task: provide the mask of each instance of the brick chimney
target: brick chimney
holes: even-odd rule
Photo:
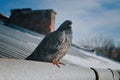
[[[46,35],[47,34],[53,31],[54,29],[55,19],[55,15],[57,14],[54,10],[50,9],[44,10],[33,10],[30,8],[26,8],[22,9],[15,9],[11,10],[11,15],[9,19],[9,23],[12,23],[23,27],[36,32],[41,33]]]

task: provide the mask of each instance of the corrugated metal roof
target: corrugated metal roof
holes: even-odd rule
[[[0,24],[0,55],[4,56],[5,57],[12,58],[16,58],[23,59],[31,53],[32,53],[32,52],[37,45],[40,41],[42,38],[39,36],[35,37],[35,36],[30,35],[26,32],[25,31],[23,32],[19,30],[6,26],[2,24]]]
[[[33,52],[33,51],[43,38],[44,36],[42,35],[28,30],[15,25],[10,25],[10,27],[6,26],[5,25],[0,23],[0,57],[9,58],[24,59]],[[120,64],[114,61],[112,61],[108,59],[92,54],[91,53],[77,48],[78,47],[72,46],[69,51],[67,55],[62,59],[62,61],[73,65],[74,63],[74,65],[78,65],[86,67],[105,68],[120,69]]]

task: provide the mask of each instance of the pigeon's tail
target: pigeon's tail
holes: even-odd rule
[[[26,59],[25,57],[25,60],[35,60],[35,58],[33,54],[29,55]]]
[[[30,56],[29,55],[26,59],[25,57],[25,60],[32,60],[34,59]]]

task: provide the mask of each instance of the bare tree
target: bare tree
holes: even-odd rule
[[[87,48],[91,48],[96,50],[97,52],[102,54],[106,56],[110,56],[110,55],[114,49],[115,47],[114,40],[110,38],[102,36],[103,35],[99,35],[95,36],[90,38],[90,36],[88,39],[84,39],[79,42],[80,46]]]

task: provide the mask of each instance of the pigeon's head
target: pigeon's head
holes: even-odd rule
[[[72,24],[72,21],[71,20],[67,20],[63,22],[57,30],[59,31],[63,31],[67,29],[70,29]]]

